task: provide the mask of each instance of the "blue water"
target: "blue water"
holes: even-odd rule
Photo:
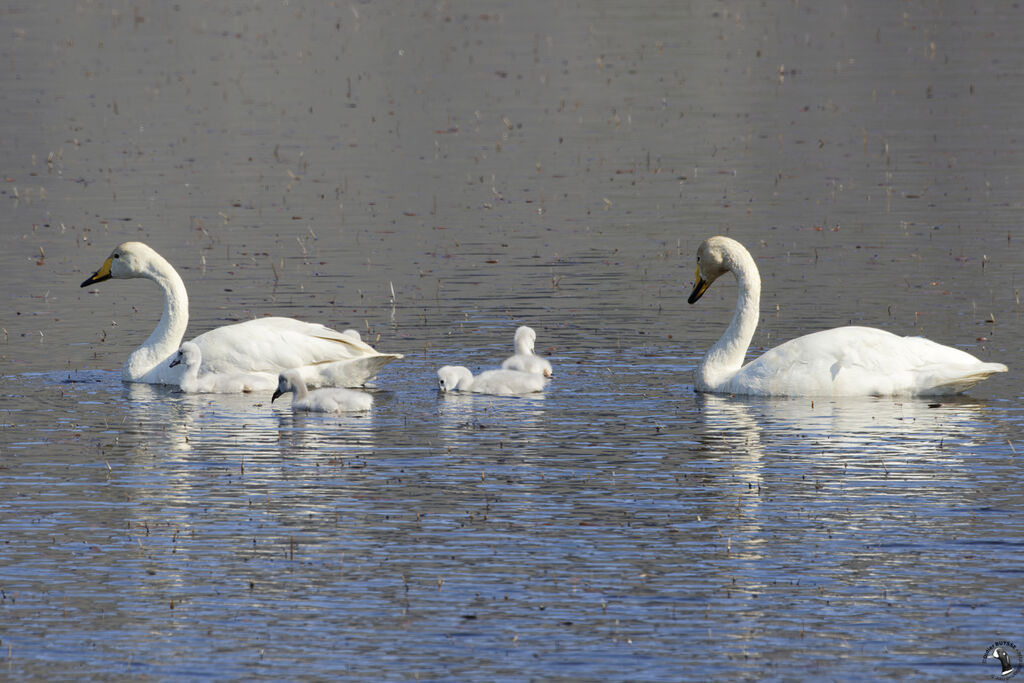
[[[137,10],[86,4],[57,15],[48,5],[8,8],[4,85],[0,307],[0,673],[16,680],[69,678],[443,680],[980,679],[996,671],[981,655],[999,639],[1024,643],[1021,626],[1024,417],[1020,408],[1019,100],[1018,9],[871,4],[855,7],[554,6],[529,2],[514,6],[254,5],[243,9],[142,3]],[[119,365],[156,324],[159,293],[142,280],[77,286],[121,240],[145,240],[175,264],[191,292],[190,336],[224,323],[275,313],[356,329],[379,350],[406,354],[374,382],[374,410],[366,416],[292,415],[285,398],[181,394],[169,388],[122,384]],[[951,400],[756,400],[694,395],[690,373],[727,324],[736,294],[725,280],[693,307],[687,306],[697,244],[725,232],[749,245],[763,275],[762,317],[751,354],[803,333],[850,322],[931,337],[1012,369]],[[544,397],[439,396],[434,371],[452,361],[483,370],[509,355],[518,324],[532,325],[556,375]]]

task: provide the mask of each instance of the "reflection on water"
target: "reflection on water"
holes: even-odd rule
[[[519,396],[505,396],[499,397],[461,392],[438,392],[438,417],[440,422],[442,438],[455,444],[463,443],[474,434],[482,431],[498,429],[503,433],[514,433],[518,443],[526,445],[538,439],[538,431],[543,425],[545,395],[541,393]]]
[[[917,605],[907,604],[919,591],[919,555],[925,553],[939,566],[956,556],[954,574],[968,551],[957,539],[962,532],[972,536],[982,530],[974,511],[988,502],[978,499],[978,475],[970,463],[991,444],[995,428],[991,407],[968,399],[938,403],[873,399],[830,401],[803,399],[743,399],[700,394],[697,398],[701,423],[701,451],[732,480],[735,523],[725,545],[735,589],[750,595],[778,592],[780,584],[806,583],[803,593],[826,609],[841,605],[840,613],[882,623],[885,613],[916,614]],[[945,548],[936,556],[921,543],[926,536]],[[958,583],[952,575],[944,575],[941,584]],[[758,610],[747,618],[770,618]],[[883,646],[884,638],[865,640]]]
[[[440,672],[464,660],[464,647],[433,632],[439,618],[466,639],[550,657],[548,641],[571,642],[588,653],[585,666],[601,671],[639,646],[646,658],[681,640],[729,638],[742,651],[801,657],[852,631],[872,647],[894,647],[885,634],[894,622],[913,621],[943,648],[952,646],[945,613],[968,577],[977,600],[992,605],[1011,579],[1012,555],[992,559],[976,543],[983,526],[1006,544],[1013,519],[986,513],[985,483],[1004,474],[979,468],[998,441],[991,405],[966,399],[935,406],[923,402],[744,399],[694,394],[674,382],[659,384],[658,366],[639,357],[621,373],[567,367],[543,400],[436,393],[432,363],[411,359],[407,391],[376,391],[374,411],[365,417],[295,414],[265,397],[184,395],[166,387],[121,384],[116,373],[86,373],[70,384],[59,374],[10,377],[5,421],[28,421],[42,438],[4,445],[9,458],[0,505],[8,547],[4,575],[8,625],[43,625],[47,640],[4,633],[32,661],[55,648],[71,648],[82,629],[113,635],[100,661],[115,662],[136,639],[132,625],[140,619],[170,634],[151,647],[168,654],[212,638],[231,649],[227,666],[240,675],[269,670],[254,655],[263,628],[275,631],[284,660],[301,662],[326,633],[345,632],[370,672],[389,661],[371,645],[382,637],[418,636],[402,660],[422,662],[430,651]],[[256,631],[219,630],[224,610]],[[155,665],[154,674],[183,675],[196,661],[183,665]],[[48,413],[24,407],[32,396],[53,396]],[[989,618],[952,608],[962,624]],[[750,669],[742,658],[726,662],[739,673]],[[854,666],[871,660],[864,652],[847,656]],[[75,630],[66,627],[65,611],[78,615]],[[486,659],[493,671],[503,671],[500,658]]]
[[[325,448],[355,455],[364,455],[372,452],[376,433],[373,410],[363,414],[340,413],[336,414],[323,414],[303,412],[278,412],[278,442],[291,453],[302,452],[315,453]]]
[[[846,465],[858,466],[864,461],[892,463],[896,465],[919,465],[943,455],[948,465],[955,462],[958,449],[977,445],[970,434],[990,432],[993,428],[985,405],[964,397],[933,403],[923,400],[894,401],[876,398],[828,400],[806,398],[756,399],[699,394],[697,400],[710,448],[716,438],[728,445],[761,457],[763,452],[761,432],[768,431],[775,436],[789,437],[798,447],[790,445],[785,450],[785,456],[793,458],[802,456],[842,462]]]

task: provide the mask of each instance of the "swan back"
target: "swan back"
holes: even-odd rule
[[[297,410],[313,412],[355,412],[368,411],[372,409],[373,398],[370,394],[360,391],[345,388],[329,387],[310,391],[306,399],[299,401],[293,400],[293,410]]]
[[[542,374],[505,369],[497,369],[483,372],[474,378],[470,390],[475,393],[499,395],[514,395],[534,393],[543,391],[548,381],[546,377]]]
[[[321,324],[280,317],[266,317],[214,329],[200,335],[193,340],[203,348],[204,371],[215,372],[239,371],[279,373],[286,369],[300,368],[303,382],[312,386],[333,385],[360,385],[371,379],[383,365],[403,356],[399,354],[381,354],[354,335],[344,332],[339,333]],[[362,372],[348,372],[357,369]]]
[[[462,366],[444,366],[437,371],[439,389],[443,392],[460,391],[467,391],[475,393],[497,395],[518,395],[543,391],[548,381],[543,375],[514,370],[500,369],[486,371],[474,377],[468,369]]]
[[[812,333],[793,339],[767,351],[718,386],[715,391],[748,395],[783,396],[806,395],[833,396],[906,396],[949,395],[962,392],[995,373],[1006,371],[1006,366],[998,363],[986,363],[963,351],[920,337],[902,337],[879,329],[857,326],[845,326]]]
[[[544,377],[549,378],[553,376],[553,372],[551,364],[548,360],[534,354],[517,354],[506,359],[502,363],[501,368],[507,370],[511,370],[540,375]]]

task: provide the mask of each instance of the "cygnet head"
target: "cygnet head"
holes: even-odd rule
[[[82,283],[81,288],[113,278],[128,278],[145,277],[151,270],[153,262],[164,260],[153,249],[141,242],[125,242],[115,248],[104,262],[101,267]]]
[[[173,359],[169,364],[170,367],[174,367],[180,364],[184,365],[186,369],[197,367],[201,364],[202,354],[200,347],[194,342],[184,342],[181,346]]]
[[[514,341],[516,352],[520,354],[532,354],[534,350],[536,335],[535,331],[531,328],[527,326],[519,326],[515,332]]]
[[[299,386],[305,387],[305,386],[297,370],[292,369],[284,371],[279,374],[278,386],[272,397],[271,402],[273,402],[284,393],[295,392]]]
[[[697,251],[697,265],[695,277],[695,286],[688,299],[688,303],[693,304],[700,299],[714,281],[722,275],[733,268],[732,254],[746,251],[738,241],[722,236],[715,236],[705,240],[699,247]]]
[[[438,387],[441,392],[456,391],[461,383],[468,383],[467,380],[472,381],[472,374],[468,369],[462,366],[444,366],[437,371],[438,381]]]

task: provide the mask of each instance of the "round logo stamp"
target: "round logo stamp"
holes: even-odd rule
[[[996,680],[1005,680],[1015,677],[1024,667],[1024,656],[1021,651],[1012,641],[997,641],[988,647],[982,658],[982,662],[993,670],[992,678]],[[998,669],[994,665],[998,663]]]

